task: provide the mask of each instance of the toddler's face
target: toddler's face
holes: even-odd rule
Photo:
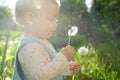
[[[47,3],[45,6],[42,7],[44,7],[41,11],[40,13],[38,10],[36,18],[35,25],[36,30],[38,33],[39,34],[45,37],[46,38],[50,37],[55,30],[56,30],[57,24],[57,17],[59,12],[59,8],[57,4],[58,3],[54,4],[56,3],[52,4]]]

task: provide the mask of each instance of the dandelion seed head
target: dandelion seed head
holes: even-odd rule
[[[74,26],[72,26],[71,29],[68,30],[68,35],[71,36],[75,36],[78,32],[78,27]]]
[[[89,49],[85,47],[81,47],[78,49],[78,53],[82,55],[87,55],[89,50],[87,50]]]

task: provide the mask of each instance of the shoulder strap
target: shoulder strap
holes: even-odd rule
[[[26,79],[25,78],[24,73],[21,67],[20,63],[18,59],[18,54],[21,49],[22,48],[29,43],[37,43],[41,45],[49,54],[49,56],[52,58],[55,56],[52,54],[50,54],[54,52],[45,45],[45,44],[40,41],[36,40],[32,40],[32,39],[28,41],[27,41],[22,45],[20,47],[17,52],[16,57],[16,65],[17,71],[21,79],[22,80]]]

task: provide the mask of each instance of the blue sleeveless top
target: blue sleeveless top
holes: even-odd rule
[[[56,54],[43,43],[42,42],[35,39],[29,38],[25,38],[23,39],[22,39],[20,43],[16,52],[16,58],[15,65],[14,72],[12,80],[25,80],[25,77],[24,72],[21,67],[20,63],[18,59],[18,54],[21,48],[25,46],[26,44],[31,43],[37,43],[45,49],[48,53],[51,58],[53,58]],[[62,73],[60,74],[55,78],[52,80],[63,80],[63,76]],[[46,78],[46,80],[47,80],[47,79]]]

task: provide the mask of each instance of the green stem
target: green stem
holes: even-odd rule
[[[71,36],[69,36],[68,43],[69,46],[71,41]]]
[[[75,80],[75,73],[72,78],[72,80]]]

